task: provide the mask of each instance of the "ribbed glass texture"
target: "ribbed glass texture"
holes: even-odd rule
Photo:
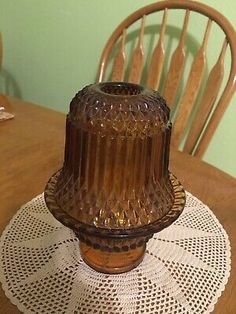
[[[70,105],[70,110],[66,122],[66,132],[65,155],[63,168],[56,185],[56,197],[58,205],[71,216],[86,224],[104,228],[119,229],[129,229],[149,224],[163,217],[172,207],[174,200],[174,195],[169,176],[168,167],[171,126],[169,119],[169,110],[163,98],[156,92],[134,84],[124,83],[114,83],[109,82],[87,86],[75,96]]]

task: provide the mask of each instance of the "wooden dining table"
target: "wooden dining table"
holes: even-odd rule
[[[6,106],[8,110],[14,113],[15,117],[11,120],[0,122],[0,234],[4,229],[12,217],[22,205],[43,191],[46,183],[50,176],[58,169],[62,166],[64,150],[65,120],[65,115],[61,113],[21,100],[10,97],[1,96],[1,105]],[[230,238],[232,253],[232,267],[230,277],[222,296],[218,300],[213,313],[224,314],[236,314],[236,299],[235,295],[236,283],[236,179],[214,167],[194,157],[178,151],[171,150],[170,163],[170,169],[178,178],[186,189],[209,206],[224,227]],[[0,313],[5,314],[20,313],[16,306],[12,304],[0,287]]]

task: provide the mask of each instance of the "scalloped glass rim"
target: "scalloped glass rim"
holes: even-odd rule
[[[64,225],[70,228],[76,233],[82,233],[95,236],[102,238],[122,239],[123,238],[133,238],[141,236],[146,236],[151,235],[162,230],[167,227],[175,221],[183,211],[185,205],[186,197],[185,192],[183,187],[176,177],[171,173],[169,173],[171,182],[174,192],[174,202],[172,207],[167,214],[160,219],[150,224],[135,228],[129,229],[113,229],[101,228],[86,224],[82,223],[71,216],[60,207],[57,203],[55,197],[54,189],[59,175],[62,170],[58,170],[49,180],[45,188],[44,195],[45,201],[48,208],[54,217]]]

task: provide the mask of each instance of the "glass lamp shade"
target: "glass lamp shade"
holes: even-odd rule
[[[64,163],[62,169],[52,176],[45,188],[45,198],[48,208],[56,218],[75,232],[80,240],[80,247],[81,255],[85,262],[98,271],[109,273],[118,273],[127,271],[138,265],[142,260],[145,252],[146,244],[153,234],[168,226],[180,215],[185,203],[185,194],[183,188],[179,182],[168,170],[171,129],[171,124],[169,120],[169,110],[164,99],[157,92],[135,84],[120,82],[107,82],[88,86],[78,92],[71,102],[69,112],[66,119],[66,137]]]

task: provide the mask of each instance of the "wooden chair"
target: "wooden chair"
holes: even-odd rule
[[[3,52],[2,45],[2,36],[0,31],[0,71],[2,67]]]
[[[0,92],[0,122],[3,121],[8,120],[13,118],[14,116],[11,112],[11,106],[8,99],[7,99],[6,95],[5,95]],[[3,55],[3,51],[2,36],[0,31],[0,73],[2,68]]]
[[[115,30],[107,42],[102,54],[97,75],[97,82],[110,80],[117,81],[126,81],[143,84],[151,88],[159,90],[166,100],[170,108],[175,112],[173,120],[172,143],[176,148],[180,148],[181,143],[183,151],[192,154],[201,158],[204,153],[235,90],[236,78],[236,33],[229,21],[220,13],[205,4],[188,0],[168,0],[154,3],[138,10],[125,19]],[[181,21],[181,28],[173,26],[168,20],[170,15],[175,10],[174,14],[183,14]],[[199,34],[202,25],[203,29],[200,42],[189,33],[191,17],[195,24],[191,27]],[[207,58],[209,48],[214,49],[213,54],[217,58],[209,71],[208,67],[213,58]],[[170,38],[173,34],[178,40],[170,55],[170,47],[173,43]],[[218,28],[222,34],[214,38],[213,28]],[[230,58],[227,75],[224,73],[226,69],[225,62]],[[217,39],[222,37],[222,42],[217,46]],[[151,25],[146,22],[150,19]],[[174,19],[179,20],[179,15]],[[159,34],[154,36],[154,32]],[[187,60],[191,57],[191,61]]]

